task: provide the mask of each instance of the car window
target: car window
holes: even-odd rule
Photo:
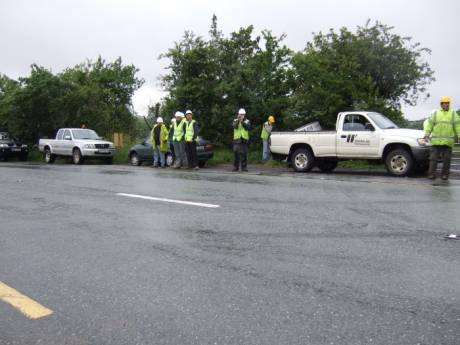
[[[65,130],[63,137],[64,138],[68,136],[70,137],[70,131],[69,130]]]
[[[57,140],[61,140],[63,139],[63,135],[64,131],[63,130],[59,130],[57,134]]]
[[[344,120],[343,127],[344,132],[345,131],[361,131],[370,130],[369,127],[366,130],[366,124],[370,123],[369,122],[364,116],[357,114],[347,114]]]
[[[82,139],[95,140],[99,140],[101,139],[98,135],[94,130],[86,129],[74,129],[73,131],[72,129],[73,137],[76,139]]]

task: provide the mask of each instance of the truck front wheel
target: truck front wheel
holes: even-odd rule
[[[403,149],[395,149],[388,154],[385,160],[386,170],[391,174],[395,176],[406,176],[412,173],[414,166],[414,161],[410,153]]]
[[[83,162],[83,157],[81,153],[80,149],[76,148],[73,151],[72,155],[72,159],[74,164],[82,164]]]
[[[314,157],[310,150],[309,150],[305,148],[298,148],[293,154],[291,159],[292,165],[295,171],[300,172],[307,172],[311,170],[313,168],[315,161]]]

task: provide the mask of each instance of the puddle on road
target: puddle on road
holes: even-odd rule
[[[120,170],[108,170],[106,171],[102,171],[98,172],[101,174],[118,175],[126,175],[134,173],[130,171]]]

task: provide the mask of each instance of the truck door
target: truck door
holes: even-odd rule
[[[71,133],[71,131],[67,129],[64,132],[62,143],[62,150],[61,154],[66,155],[71,155],[72,153],[73,143]]]
[[[63,140],[64,130],[62,129],[60,129],[56,135],[55,142],[54,140],[53,147],[53,152],[56,154],[61,154],[62,152]]]
[[[340,128],[338,128],[337,135],[337,157],[361,157],[365,158],[370,157],[379,157],[379,140],[380,136],[378,130],[376,130],[375,126],[366,116],[359,114],[346,114]]]

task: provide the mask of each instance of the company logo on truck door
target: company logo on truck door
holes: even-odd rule
[[[357,135],[355,134],[351,135],[351,134],[347,136],[347,143],[353,143],[355,138]]]
[[[355,134],[351,135],[351,134],[347,136],[347,143],[353,143],[356,145],[361,145],[365,146],[366,145],[370,145],[370,140],[368,139],[358,139],[357,136],[359,135]]]

